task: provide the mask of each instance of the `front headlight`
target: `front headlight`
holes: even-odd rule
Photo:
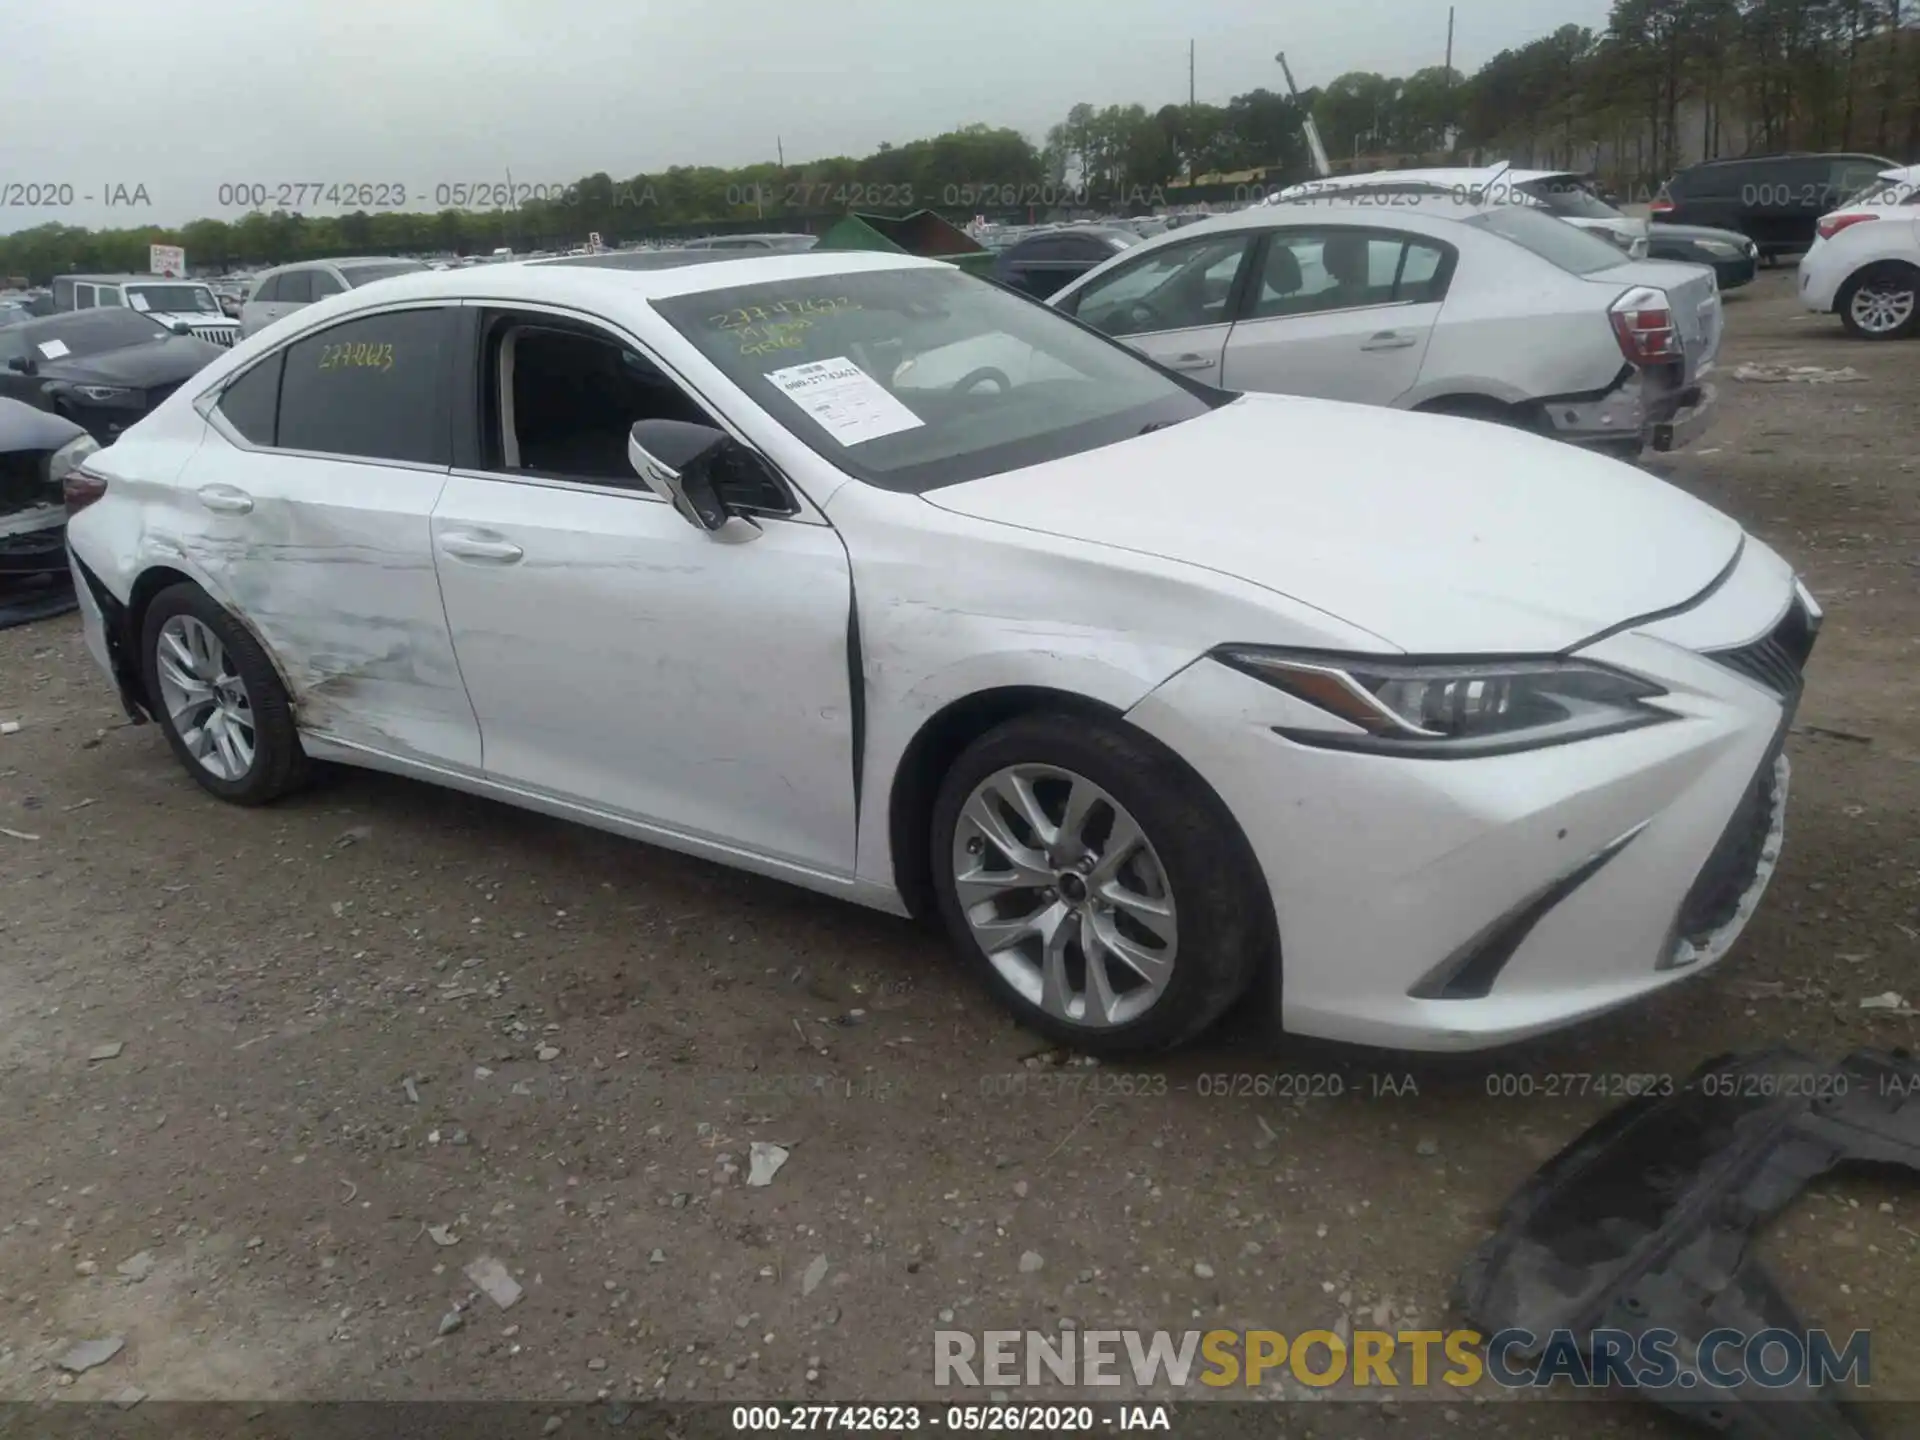
[[[1530,750],[1643,727],[1675,717],[1646,703],[1667,692],[1646,680],[1591,662],[1559,659],[1441,663],[1306,654],[1249,647],[1230,647],[1214,652],[1217,659],[1356,727],[1346,731],[1278,727],[1287,738],[1312,746],[1407,757],[1466,758]]]
[[[131,388],[81,384],[70,387],[73,392],[98,403],[109,403],[134,399],[140,393]]]
[[[1698,242],[1700,248],[1707,253],[1723,259],[1739,259],[1743,254],[1742,249],[1728,242],[1706,239]]]
[[[59,483],[89,456],[102,448],[91,435],[81,435],[53,453],[48,462],[48,480],[53,483]]]

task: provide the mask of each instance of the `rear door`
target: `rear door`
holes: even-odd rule
[[[1225,348],[1222,386],[1391,406],[1414,386],[1457,259],[1454,248],[1427,237],[1383,229],[1304,225],[1267,232],[1244,300],[1243,315],[1232,328]]]
[[[1251,274],[1252,252],[1260,231],[1248,229],[1194,237],[1131,258],[1068,296],[1060,309],[1120,340],[1170,369],[1194,373],[1202,380],[1218,384],[1222,359],[1238,301]]]
[[[269,646],[288,677],[301,725],[350,745],[475,771],[480,763],[479,731],[453,653],[431,548],[430,517],[447,481],[450,458],[449,376],[455,308],[416,304],[354,317],[286,345],[239,375],[204,412],[213,428],[171,491],[180,513],[167,517],[180,542]]]

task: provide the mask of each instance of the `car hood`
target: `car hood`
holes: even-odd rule
[[[87,433],[83,428],[60,416],[12,399],[0,397],[0,454],[31,452],[52,452]]]
[[[91,355],[43,362],[37,371],[40,379],[143,388],[180,383],[217,358],[232,353],[222,347],[191,337],[172,337],[162,341],[141,343],[130,347]]]
[[[235,322],[222,311],[216,313],[196,310],[173,312],[152,310],[145,312],[149,318],[168,325],[181,321],[200,327],[217,327],[230,326]]]
[[[1672,239],[1694,241],[1714,240],[1733,245],[1745,254],[1752,243],[1747,236],[1738,232],[1713,227],[1660,223],[1655,223],[1650,232],[1651,240]]]
[[[1639,468],[1491,423],[1286,396],[1246,395],[1214,412],[1119,445],[926,493],[924,499],[953,513],[1180,561],[1260,585],[1369,631],[1389,647],[1421,654],[1555,653],[1636,618],[1683,605],[1713,583],[1740,550],[1743,532],[1734,521]]]

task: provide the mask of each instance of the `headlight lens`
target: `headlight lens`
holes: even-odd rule
[[[1718,241],[1709,239],[1699,241],[1700,248],[1706,252],[1717,257],[1731,259],[1740,257],[1744,252],[1738,247],[1727,242]]]
[[[1637,728],[1673,718],[1672,714],[1645,703],[1667,692],[1649,681],[1590,662],[1558,659],[1456,663],[1400,662],[1369,657],[1320,656],[1250,647],[1231,647],[1215,652],[1216,658],[1349,723],[1357,732],[1282,727],[1281,733],[1303,744],[1408,757],[1461,758],[1535,749]]]
[[[102,448],[91,435],[81,435],[53,453],[48,462],[48,480],[54,483],[59,483],[89,456]]]
[[[73,386],[73,391],[93,401],[104,403],[125,400],[135,396],[139,393],[131,388],[81,384]]]

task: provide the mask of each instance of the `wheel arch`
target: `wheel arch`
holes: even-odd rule
[[[981,736],[1020,715],[1065,712],[1125,728],[1132,739],[1164,756],[1227,823],[1261,889],[1261,913],[1274,916],[1271,892],[1251,844],[1229,806],[1208,780],[1162,740],[1128,721],[1123,710],[1085,695],[1038,685],[1009,685],[980,690],[954,700],[923,722],[903,751],[888,794],[888,826],[894,887],[915,920],[932,920],[939,914],[933,887],[930,823],[941,783],[960,755]],[[1277,924],[1270,940],[1278,957]]]
[[[216,603],[254,638],[289,698],[296,695],[283,664],[258,628],[195,574],[167,563],[156,563],[141,571],[132,584],[123,612],[123,641],[128,655],[133,657],[128,682],[133,688],[135,696],[150,716],[153,712],[152,698],[147,692],[145,680],[146,659],[142,647],[147,615],[155,599],[166,590],[177,584],[191,584]]]
[[[1862,262],[1849,271],[1835,288],[1831,313],[1840,314],[1850,295],[1852,287],[1869,276],[1882,272],[1908,273],[1920,282],[1920,265],[1898,256],[1882,255]]]

